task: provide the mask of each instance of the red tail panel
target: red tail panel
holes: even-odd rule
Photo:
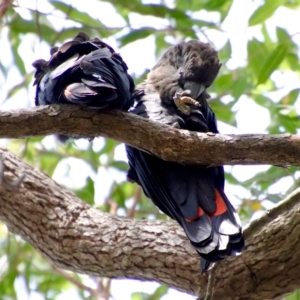
[[[195,217],[191,219],[186,218],[184,219],[188,222],[192,222],[196,220],[201,217],[204,213],[204,212],[201,207],[198,207],[198,209],[197,213]]]
[[[215,189],[216,197],[216,208],[217,206],[216,211],[209,215],[214,216],[220,215],[226,212],[227,211],[227,207],[222,197],[218,191],[219,190]]]

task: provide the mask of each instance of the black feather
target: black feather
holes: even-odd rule
[[[201,268],[203,272],[208,269],[210,262],[215,262],[221,260],[227,255],[237,255],[242,251],[244,244],[238,217],[224,192],[224,172],[223,167],[210,167],[194,165],[184,165],[174,162],[168,162],[130,146],[126,146],[127,154],[130,168],[128,174],[128,178],[142,186],[145,193],[161,211],[177,221],[184,229],[191,243],[202,257]],[[212,83],[216,77],[221,66],[216,52],[211,45],[195,41],[181,43],[168,49],[148,75],[147,80],[138,86],[135,92],[136,107],[131,112],[138,115],[164,124],[194,131],[218,133],[215,115],[208,105],[207,100],[209,96],[206,90]],[[182,93],[188,85],[190,94],[200,105],[190,105],[190,114],[185,114],[176,108],[173,98],[176,92]]]
[[[127,65],[122,59],[120,55],[116,53],[112,47],[97,38],[91,39],[84,33],[80,32],[74,39],[65,43],[59,47],[53,47],[50,52],[51,54],[49,61],[41,60],[34,61],[33,66],[36,68],[34,85],[37,85],[35,101],[35,105],[62,104],[75,103],[89,108],[100,109],[105,108],[127,110],[133,105],[133,99],[134,83],[132,78],[127,72]]]

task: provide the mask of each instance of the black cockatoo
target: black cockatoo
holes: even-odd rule
[[[59,47],[53,47],[50,52],[51,58],[47,61],[41,59],[34,62],[33,65],[36,68],[34,85],[37,85],[35,104],[37,105],[73,103],[85,106],[91,108],[106,108],[128,110],[133,104],[132,93],[134,89],[134,83],[132,78],[127,72],[127,66],[118,53],[111,47],[97,38],[91,39],[87,34],[80,32],[74,39],[65,43]]]
[[[191,243],[202,258],[201,263],[202,272],[207,270],[211,262],[215,262],[221,260],[228,255],[234,256],[240,253],[245,245],[239,218],[224,192],[224,167],[211,167],[195,165],[185,165],[174,162],[165,161],[157,157],[127,145],[126,149],[130,168],[128,172],[128,180],[138,183],[142,187],[144,192],[160,210],[178,222],[183,228]],[[147,80],[137,87],[135,93],[136,106],[131,112],[140,116],[172,126],[193,131],[218,133],[215,116],[208,104],[207,100],[209,96],[206,90],[213,82],[217,75],[221,66],[217,53],[210,44],[193,40],[186,42],[182,42],[166,51],[148,75]]]

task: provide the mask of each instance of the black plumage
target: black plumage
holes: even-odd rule
[[[195,249],[202,256],[201,265],[202,272],[207,270],[211,262],[222,260],[226,255],[237,255],[242,251],[244,244],[239,218],[224,192],[224,172],[223,167],[210,167],[194,165],[184,165],[179,163],[166,161],[130,146],[126,146],[129,164],[128,179],[138,183],[143,189],[145,193],[161,211],[177,221],[183,228]],[[170,48],[161,58],[148,75],[146,81],[139,85],[135,92],[136,107],[131,112],[140,116],[172,126],[193,131],[218,133],[215,116],[208,104],[207,100],[209,96],[206,90],[213,82],[217,75],[221,66],[217,53],[211,45],[197,41],[190,41],[181,43]]]
[[[97,38],[91,39],[87,34],[80,32],[74,39],[65,43],[59,47],[53,47],[50,52],[51,57],[48,61],[40,59],[32,64],[36,68],[34,85],[37,85],[35,103],[37,105],[73,103],[92,108],[100,109],[104,108],[128,110],[133,104],[132,93],[134,89],[134,84],[132,78],[127,72],[127,65],[122,59],[120,55],[116,53],[112,47]]]

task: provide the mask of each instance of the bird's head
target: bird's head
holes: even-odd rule
[[[181,77],[183,81],[190,81],[197,82],[203,84],[207,88],[211,85],[218,74],[221,65],[218,57],[218,53],[210,44],[201,42],[196,40],[191,40],[193,41],[184,42],[177,45],[181,52],[181,61],[177,64],[177,68]]]
[[[194,40],[182,42],[168,49],[162,56],[152,70],[154,73],[168,73],[173,82],[175,78],[180,87],[184,90],[190,90],[193,97],[198,98],[213,82],[218,74],[221,64],[219,60],[217,51],[209,44]],[[162,72],[162,70],[166,70],[166,72]],[[165,78],[166,74],[162,74]]]

